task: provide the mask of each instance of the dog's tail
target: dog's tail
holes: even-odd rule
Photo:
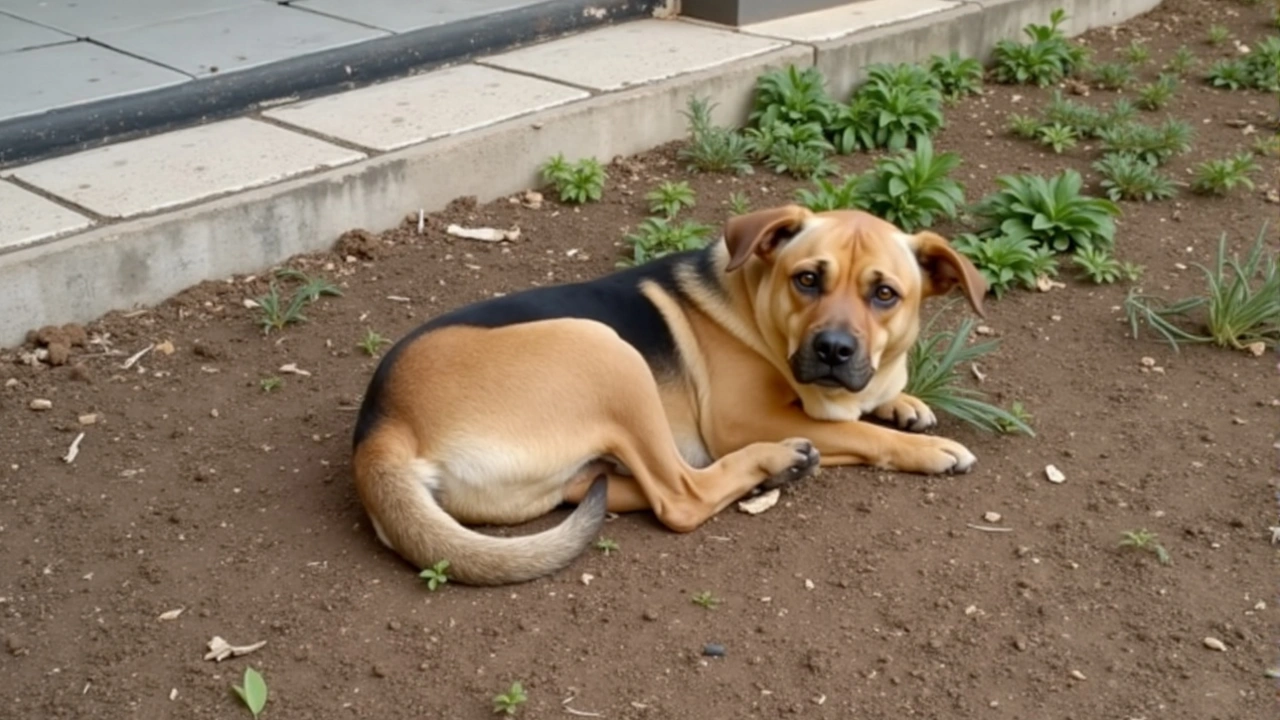
[[[354,465],[357,490],[381,541],[420,569],[431,568],[441,561],[448,561],[446,573],[450,580],[471,585],[498,585],[523,582],[555,572],[571,564],[597,537],[606,515],[607,480],[603,476],[596,478],[578,507],[558,526],[533,535],[505,538],[481,534],[462,525],[441,507],[433,494],[438,481],[430,463],[413,457],[410,444],[384,431],[366,439],[357,450]]]

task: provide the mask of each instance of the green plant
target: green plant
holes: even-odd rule
[[[1069,169],[1051,178],[1028,175],[1007,175],[996,178],[1000,189],[982,200],[974,210],[977,215],[987,220],[990,233],[999,233],[1032,239],[1037,245],[1046,247],[1055,252],[1067,252],[1082,248],[1098,247],[1108,249],[1112,246],[1115,232],[1114,218],[1120,211],[1111,200],[1080,195],[1083,179],[1077,171]]]
[[[766,73],[757,79],[752,109],[747,122],[756,127],[775,124],[800,125],[814,122],[823,128],[832,122],[835,104],[825,91],[825,81],[820,70],[812,66],[801,69],[793,65]]]
[[[740,175],[752,173],[752,168],[749,159],[749,148],[746,140],[740,133],[713,124],[710,114],[715,106],[705,99],[694,97],[689,101],[688,109],[683,113],[688,120],[689,142],[679,150],[678,157],[692,169],[703,172],[731,173]]]
[[[1121,90],[1131,85],[1136,77],[1132,66],[1125,62],[1108,62],[1096,65],[1093,69],[1094,81],[1099,87],[1110,90]]]
[[[780,143],[775,145],[768,156],[764,158],[764,163],[772,168],[777,174],[787,174],[800,179],[808,179],[825,176],[836,172],[837,168],[830,160],[823,149],[791,143]]]
[[[981,63],[976,58],[963,58],[954,50],[949,56],[932,55],[929,67],[936,85],[946,99],[953,100],[979,92],[982,84],[983,70]]]
[[[778,122],[773,122],[748,129],[746,135],[747,146],[750,153],[779,174],[788,173],[801,178],[825,175],[833,171],[834,167],[827,158],[827,153],[835,149],[825,137],[823,127],[816,122],[794,125]]]
[[[264,392],[269,393],[279,389],[283,384],[283,380],[279,377],[273,376],[264,378],[259,381],[259,385]]]
[[[1222,59],[1213,63],[1206,74],[1206,79],[1215,87],[1225,88],[1229,90],[1237,90],[1249,87],[1252,83],[1250,69],[1242,59]]]
[[[1043,87],[1057,83],[1073,71],[1086,58],[1081,47],[1070,42],[1060,28],[1067,18],[1065,12],[1060,8],[1051,12],[1049,25],[1028,24],[1023,30],[1030,42],[1022,43],[1008,39],[999,41],[994,48],[994,77],[999,82],[1009,84],[1034,84]]]
[[[1034,139],[1039,135],[1040,131],[1043,126],[1040,120],[1035,117],[1013,113],[1008,116],[1010,132],[1019,137],[1027,139]]]
[[[419,573],[419,577],[425,582],[429,591],[433,592],[449,582],[448,571],[450,564],[449,560],[441,560],[429,568],[424,569]]]
[[[1170,118],[1157,127],[1153,127],[1139,123],[1127,123],[1105,128],[1099,131],[1102,148],[1106,154],[1127,155],[1152,165],[1161,165],[1173,157],[1190,150],[1193,131],[1188,123]]]
[[[1007,427],[1034,437],[1034,432],[1023,420],[1002,409],[985,402],[983,392],[960,385],[958,368],[968,365],[998,348],[998,340],[989,340],[970,344],[966,341],[971,335],[975,325],[973,318],[965,318],[956,330],[934,332],[932,328],[943,312],[939,312],[922,328],[921,337],[908,354],[908,382],[905,391],[934,409],[947,414],[966,424],[985,431],[1002,432]]]
[[[1234,254],[1228,257],[1225,232],[1220,238],[1213,266],[1196,265],[1206,277],[1207,294],[1188,297],[1172,303],[1131,291],[1125,302],[1125,312],[1135,339],[1139,336],[1140,326],[1145,325],[1159,333],[1176,351],[1181,343],[1209,343],[1238,350],[1257,342],[1274,347],[1280,340],[1280,273],[1277,254],[1266,249],[1266,229],[1265,225],[1243,259]],[[1202,332],[1193,332],[1182,328],[1175,321],[1186,322],[1191,312],[1204,309],[1205,313]]]
[[[1120,548],[1129,548],[1154,554],[1161,565],[1171,565],[1171,557],[1167,551],[1157,540],[1157,534],[1142,529],[1134,531],[1126,531],[1122,533],[1122,538],[1119,544]]]
[[[243,676],[243,684],[239,686],[233,686],[233,689],[251,713],[256,720],[262,712],[268,699],[268,688],[261,674],[251,667],[246,667]]]
[[[343,295],[340,289],[330,281],[322,276],[310,276],[299,270],[288,268],[282,268],[275,273],[278,278],[296,280],[302,284],[295,292],[303,297],[309,302],[315,302],[322,296],[335,296],[339,297]]]
[[[710,226],[693,221],[684,221],[678,224],[673,220],[666,218],[650,217],[641,221],[636,231],[625,238],[632,245],[632,256],[619,262],[619,266],[633,266],[640,265],[672,253],[695,249],[704,246],[713,231]]]
[[[896,151],[917,143],[923,137],[928,137],[943,126],[942,94],[930,85],[907,81],[891,84],[891,75],[884,73],[879,78],[873,77],[856,92],[850,107],[857,110],[865,136],[863,144],[868,147],[881,147]]]
[[[1054,253],[1046,247],[1038,247],[1033,239],[1023,236],[1000,234],[985,238],[969,233],[956,236],[952,243],[953,247],[971,260],[986,280],[990,291],[998,298],[1014,287],[1035,288],[1039,277],[1043,276],[1052,277],[1057,275],[1057,266]]]
[[[727,201],[731,214],[736,215],[743,215],[750,211],[750,200],[744,192],[739,191],[735,191],[728,196]]]
[[[1022,402],[1013,400],[1008,411],[1011,416],[1025,425],[1029,426],[1033,416],[1027,411]],[[1016,424],[999,419],[996,420],[1000,432],[1008,434],[1012,434],[1018,432],[1018,428]]]
[[[1280,157],[1280,134],[1274,134],[1270,135],[1260,136],[1253,141],[1252,150],[1255,154],[1266,157]]]
[[[1255,186],[1250,176],[1259,169],[1252,153],[1243,152],[1226,158],[1214,159],[1199,163],[1193,167],[1192,189],[1200,194],[1226,195],[1240,186],[1253,191]]]
[[[686,181],[679,182],[664,182],[656,189],[646,194],[645,199],[649,204],[650,212],[656,214],[662,214],[669,218],[674,218],[682,209],[695,207],[696,202],[695,193]]]
[[[818,179],[813,189],[801,188],[796,191],[796,202],[814,212],[821,212],[844,209],[851,209],[860,207],[858,200],[858,186],[860,182],[860,177],[856,175],[848,175],[838,184],[834,181],[826,179]]]
[[[1049,146],[1056,154],[1060,154],[1066,150],[1075,147],[1077,143],[1077,133],[1075,129],[1058,123],[1039,128],[1038,139],[1041,144]]]
[[[1229,40],[1231,36],[1229,29],[1222,25],[1214,24],[1209,27],[1206,34],[1206,42],[1211,45],[1217,46],[1222,44]]]
[[[1175,194],[1175,184],[1155,166],[1132,155],[1124,154],[1109,154],[1093,164],[1093,169],[1103,177],[1101,184],[1112,201],[1124,200],[1153,201],[1167,199]]]
[[[575,163],[569,163],[562,154],[558,154],[541,165],[541,173],[544,181],[552,185],[558,193],[561,202],[580,204],[601,200],[607,176],[604,168],[595,158],[584,158]]]
[[[1196,56],[1187,46],[1183,45],[1176,50],[1165,67],[1165,69],[1179,76],[1185,76],[1193,69],[1197,62]]]
[[[1059,125],[1071,128],[1075,131],[1078,137],[1086,137],[1095,135],[1099,128],[1107,124],[1110,120],[1102,111],[1094,107],[1065,98],[1060,91],[1056,89],[1044,111],[1044,118],[1046,123]]]
[[[1271,36],[1257,42],[1253,47],[1251,52],[1245,57],[1244,62],[1249,74],[1249,81],[1250,87],[1270,93],[1280,93],[1280,36]]]
[[[1115,258],[1109,251],[1096,248],[1078,250],[1073,257],[1073,262],[1081,271],[1087,279],[1096,284],[1112,284],[1122,279],[1136,280],[1141,271],[1139,267],[1131,263],[1123,263]]]
[[[692,598],[693,603],[707,610],[714,610],[721,602],[720,598],[715,597],[711,591],[707,590],[695,594]]]
[[[919,138],[914,150],[904,150],[898,154],[878,160],[870,171],[863,175],[858,184],[856,198],[864,209],[895,224],[908,233],[932,225],[935,215],[951,219],[957,216],[959,206],[965,202],[962,186],[948,176],[962,163],[959,155],[948,151],[935,155],[931,139],[926,136]]]
[[[607,556],[612,552],[618,552],[620,548],[619,544],[615,541],[609,538],[601,537],[594,543],[594,547],[606,556]]]
[[[365,336],[356,344],[361,349],[369,356],[375,356],[380,348],[384,345],[389,344],[391,341],[378,333],[371,329],[367,329]]]
[[[258,324],[263,328],[264,332],[269,334],[272,330],[282,330],[289,325],[301,323],[308,321],[302,311],[307,301],[307,297],[302,292],[295,292],[287,301],[281,296],[279,288],[274,281],[270,283],[268,293],[254,300],[259,311]]]
[[[1143,41],[1135,40],[1125,49],[1124,54],[1126,61],[1132,65],[1143,65],[1151,59],[1151,52],[1149,46]]]
[[[1155,81],[1139,88],[1137,106],[1144,110],[1153,111],[1163,109],[1172,99],[1177,89],[1177,79],[1176,75],[1162,74]]]
[[[1126,98],[1117,98],[1108,111],[1099,115],[1100,121],[1098,126],[1094,128],[1092,134],[1096,137],[1103,128],[1110,127],[1131,122],[1137,115],[1136,106]]]
[[[521,706],[527,702],[528,698],[521,682],[516,681],[512,684],[506,692],[496,695],[493,699],[494,713],[512,716],[518,712]]]

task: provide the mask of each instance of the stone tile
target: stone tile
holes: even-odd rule
[[[7,15],[0,13],[0,53],[22,50],[60,43],[74,41],[76,37]]]
[[[358,3],[347,0],[296,0],[290,6],[310,10],[399,33],[450,23],[521,7],[539,4],[545,0],[366,0]]]
[[[56,158],[15,169],[10,174],[36,187],[108,217],[129,217],[275,182],[314,170],[331,167],[359,160],[364,154],[333,145],[259,121],[241,118],[172,132]]]
[[[707,69],[754,56],[785,46],[785,42],[720,30],[685,22],[656,20],[641,20],[591,31],[482,59],[483,63],[603,91],[614,90]]]
[[[107,45],[197,76],[244,69],[388,35],[388,33],[328,17],[259,0],[253,4],[126,30],[95,34],[94,39]]]
[[[586,91],[478,65],[464,65],[270,110],[263,114],[268,117],[362,146],[387,151],[478,128],[590,96]]]
[[[741,30],[749,34],[781,38],[798,42],[820,42],[834,39],[859,31],[916,18],[956,7],[963,3],[944,0],[863,0],[838,7],[745,26]]]
[[[150,90],[187,81],[188,77],[168,69],[86,42],[76,42],[45,47],[20,52],[0,54],[0,78],[4,78],[4,91],[0,93],[0,120],[46,111],[58,107],[67,106]]]
[[[161,23],[180,18],[194,16],[232,7],[257,4],[263,0],[0,0],[0,10],[21,18],[55,28],[82,38],[89,37],[96,39],[96,34]]]
[[[0,181],[0,227],[0,253],[38,242],[56,236],[88,227],[93,222],[88,218],[8,182]]]

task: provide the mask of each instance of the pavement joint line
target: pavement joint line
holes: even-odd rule
[[[87,37],[82,38],[78,38],[77,41],[87,43],[111,52],[180,74],[192,80],[197,79],[195,75],[181,69],[166,64],[111,45],[106,44],[98,40]]]
[[[259,112],[245,116],[260,123],[268,124],[289,132],[305,136],[350,150],[357,151],[363,153],[368,157],[375,157],[385,154],[385,151],[370,147],[293,124],[283,120],[263,115]]]
[[[59,205],[66,209],[70,210],[85,216],[94,221],[94,226],[76,232],[82,232],[109,224],[123,221],[122,219],[103,216],[98,212],[24,181],[15,175],[6,175],[0,178],[0,181],[6,181],[28,192]],[[60,235],[59,239],[67,236]],[[0,255],[4,255],[1,250]]]
[[[298,254],[325,251],[341,233],[357,227],[377,231],[394,226],[411,210],[437,211],[457,197],[472,195],[484,203],[537,186],[537,166],[559,150],[603,158],[637,153],[687,136],[680,110],[691,97],[706,97],[718,106],[716,124],[740,126],[747,117],[755,84],[762,73],[792,65],[835,71],[839,93],[862,83],[857,70],[870,62],[919,62],[930,52],[945,54],[953,50],[987,60],[997,39],[1017,36],[1025,22],[1040,22],[1053,7],[1063,6],[1074,20],[1066,30],[1074,37],[1089,28],[1112,26],[1151,11],[1158,0],[961,0],[945,10],[878,23],[827,39],[800,40],[755,34],[678,17],[684,23],[775,41],[774,47],[721,60],[688,62],[665,76],[600,90],[536,73],[485,63],[485,57],[462,62],[579,91],[587,96],[476,127],[467,127],[389,151],[378,151],[286,122],[254,115],[268,106],[239,115],[364,157],[301,172],[267,184],[222,192],[125,218],[108,218],[11,176],[16,168],[0,171],[0,178],[93,222],[92,226],[0,252],[0,347],[18,343],[27,330],[41,325],[91,321],[112,310],[159,303],[191,284],[259,271]],[[644,77],[643,57],[633,59],[635,76]],[[575,37],[569,33],[544,42]]]

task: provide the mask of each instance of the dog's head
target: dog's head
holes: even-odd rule
[[[799,206],[792,205],[737,216],[728,221],[724,239],[729,256],[725,272],[743,274],[758,325],[775,351],[784,352],[796,384],[858,393],[867,387],[881,367],[904,358],[919,333],[921,300],[961,287],[973,309],[982,316],[982,300],[988,286],[971,262],[952,248],[944,238],[932,232],[904,233],[892,224],[864,212],[842,211],[815,214]]]

